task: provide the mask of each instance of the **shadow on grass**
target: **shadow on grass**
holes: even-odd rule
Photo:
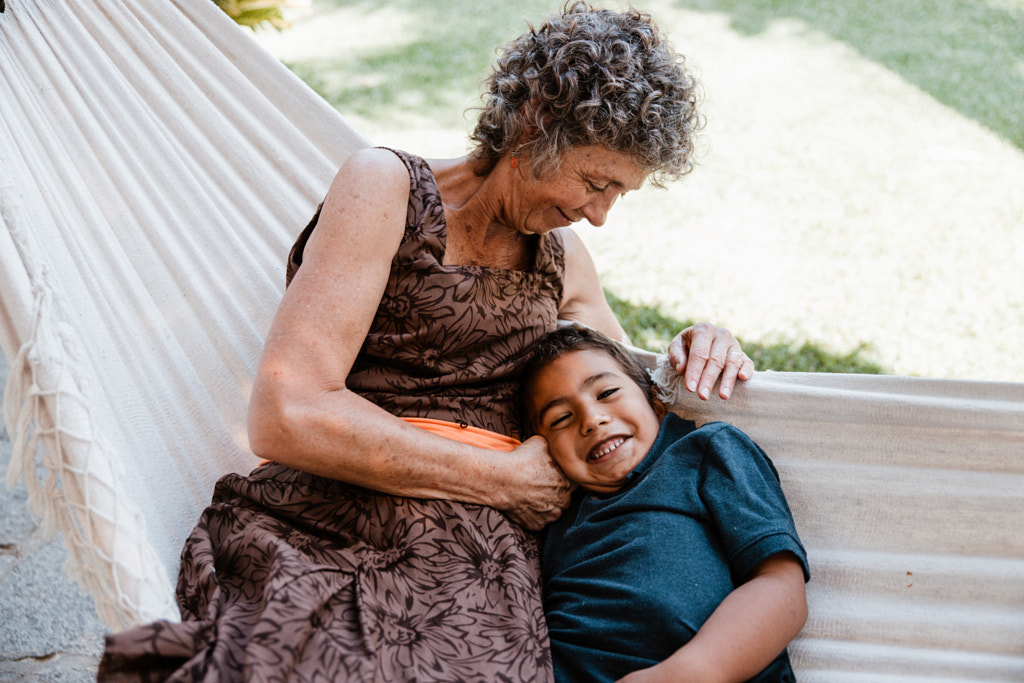
[[[748,34],[763,32],[776,19],[798,19],[848,44],[872,60],[888,67],[944,104],[981,123],[1024,151],[1024,107],[1019,106],[1024,88],[1024,6],[1015,7],[1012,0],[712,0],[674,0],[677,8],[726,14],[735,30]],[[477,97],[496,47],[526,29],[526,19],[537,21],[562,4],[555,0],[523,0],[513,3],[482,3],[478,0],[392,0],[386,4],[387,14],[379,13],[382,4],[368,0],[317,0],[317,14],[343,9],[364,13],[367,30],[396,36],[392,45],[347,54],[345,58],[288,62],[288,66],[336,108],[385,121],[398,120],[403,112],[413,111],[436,120],[449,120],[478,103]],[[403,27],[388,26],[383,17],[397,14],[408,17]]]
[[[741,339],[744,350],[752,358],[758,371],[769,370],[799,372],[821,372],[875,374],[888,374],[885,369],[865,357],[870,350],[868,344],[862,343],[854,350],[848,353],[836,353],[810,341],[759,343]],[[606,290],[606,297],[620,322],[635,345],[657,352],[664,352],[672,338],[681,330],[694,323],[676,319],[665,315],[655,308],[647,305],[637,305],[621,299]]]
[[[1024,151],[1024,108],[1020,104],[1024,91],[1024,5],[1013,6],[1009,0],[786,0],[675,0],[676,7],[722,13],[730,18],[733,29],[749,35],[763,32],[774,19],[798,19],[849,45],[868,58],[883,65],[953,109],[990,129]]]
[[[379,13],[382,3],[367,0],[317,0],[317,13],[322,15],[334,10],[345,9],[362,13],[368,30],[396,36],[388,45],[348,52],[345,58],[285,62],[288,67],[337,109],[384,121],[399,120],[407,111],[439,121],[460,117],[465,109],[479,104],[479,95],[497,46],[526,30],[526,19],[537,21],[560,3],[547,0],[523,0],[513,3],[494,3],[483,8],[476,0],[396,0],[386,3],[387,14]],[[405,15],[406,20],[401,27],[389,26],[379,17]]]

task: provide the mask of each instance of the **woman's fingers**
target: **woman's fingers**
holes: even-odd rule
[[[735,350],[728,352],[726,364],[722,372],[719,387],[719,396],[723,399],[729,399],[738,380],[746,380],[753,376],[754,370],[754,364],[737,345]]]
[[[574,486],[555,464],[548,452],[546,441],[541,436],[534,436],[522,443],[517,449],[526,459],[517,470],[522,479],[523,488],[518,499],[506,512],[510,518],[527,528],[534,531],[541,529],[559,518],[563,509],[569,506]]]
[[[555,521],[561,516],[562,510],[561,508],[556,507],[549,510],[524,510],[523,514],[519,515],[512,513],[509,514],[510,518],[518,523],[530,531],[539,531]]]
[[[669,361],[683,377],[684,385],[689,391],[696,392],[701,399],[708,400],[716,382],[720,382],[718,395],[725,400],[730,397],[737,381],[749,379],[754,373],[754,364],[742,350],[739,343],[729,330],[705,323],[699,323],[679,333],[669,346]]]

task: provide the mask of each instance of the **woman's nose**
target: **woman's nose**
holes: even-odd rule
[[[607,190],[596,196],[582,208],[582,212],[586,218],[593,226],[598,227],[602,226],[606,221],[607,215],[619,195],[618,193],[610,190]]]

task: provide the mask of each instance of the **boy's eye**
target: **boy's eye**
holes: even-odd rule
[[[566,413],[555,417],[549,424],[549,428],[555,428],[561,425],[566,424],[570,417],[570,414]]]

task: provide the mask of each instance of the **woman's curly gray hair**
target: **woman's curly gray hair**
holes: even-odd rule
[[[477,143],[471,157],[478,162],[481,174],[489,173],[503,156],[514,151],[524,153],[537,177],[549,177],[558,171],[561,158],[575,146],[598,145],[630,156],[656,186],[680,177],[691,171],[695,134],[703,124],[697,109],[699,83],[684,69],[684,60],[664,40],[649,15],[633,9],[620,12],[595,8],[585,2],[570,2],[561,13],[499,48],[499,57],[487,82],[489,89],[472,138]]]

